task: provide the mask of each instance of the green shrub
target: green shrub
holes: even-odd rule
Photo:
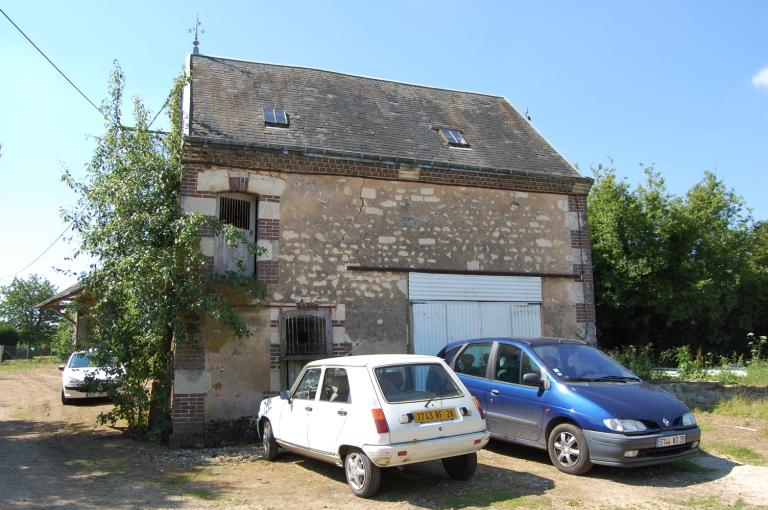
[[[653,379],[657,376],[656,361],[652,344],[647,344],[639,348],[633,345],[629,345],[612,350],[608,354],[639,377],[643,379]]]

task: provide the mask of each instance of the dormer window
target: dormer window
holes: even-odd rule
[[[457,129],[447,128],[440,128],[439,132],[441,136],[449,146],[455,147],[459,147],[468,148],[469,144],[468,143],[461,132]]]
[[[285,110],[280,108],[270,107],[272,108],[264,108],[263,110],[265,125],[269,127],[288,128],[289,126],[289,119],[287,114]]]

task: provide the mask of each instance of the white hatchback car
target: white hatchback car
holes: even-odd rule
[[[76,400],[80,401],[91,398],[104,398],[108,394],[104,392],[89,392],[84,387],[86,384],[86,379],[91,380],[97,383],[102,382],[112,381],[116,379],[117,375],[109,373],[112,371],[104,367],[100,367],[95,365],[91,351],[77,351],[72,354],[65,365],[59,365],[59,368],[62,372],[62,377],[61,398],[62,404],[67,405]]]
[[[447,473],[454,479],[465,480],[475,473],[477,461],[476,452],[484,447],[489,439],[484,415],[478,403],[458,378],[439,357],[418,355],[368,355],[325,359],[314,361],[305,366],[290,391],[262,401],[259,413],[259,426],[267,460],[275,460],[280,447],[311,457],[344,466],[347,481],[353,493],[362,497],[370,497],[378,491],[380,483],[380,468],[441,459]]]

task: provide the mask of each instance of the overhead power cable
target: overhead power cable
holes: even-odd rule
[[[59,73],[96,111],[103,116],[103,113],[99,107],[78,87],[70,79],[26,34],[0,7],[0,11],[5,17],[25,38]]]

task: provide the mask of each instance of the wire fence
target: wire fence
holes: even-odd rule
[[[51,346],[41,347],[18,345],[0,345],[0,361],[15,360],[33,359],[37,357],[48,356],[52,356]]]

